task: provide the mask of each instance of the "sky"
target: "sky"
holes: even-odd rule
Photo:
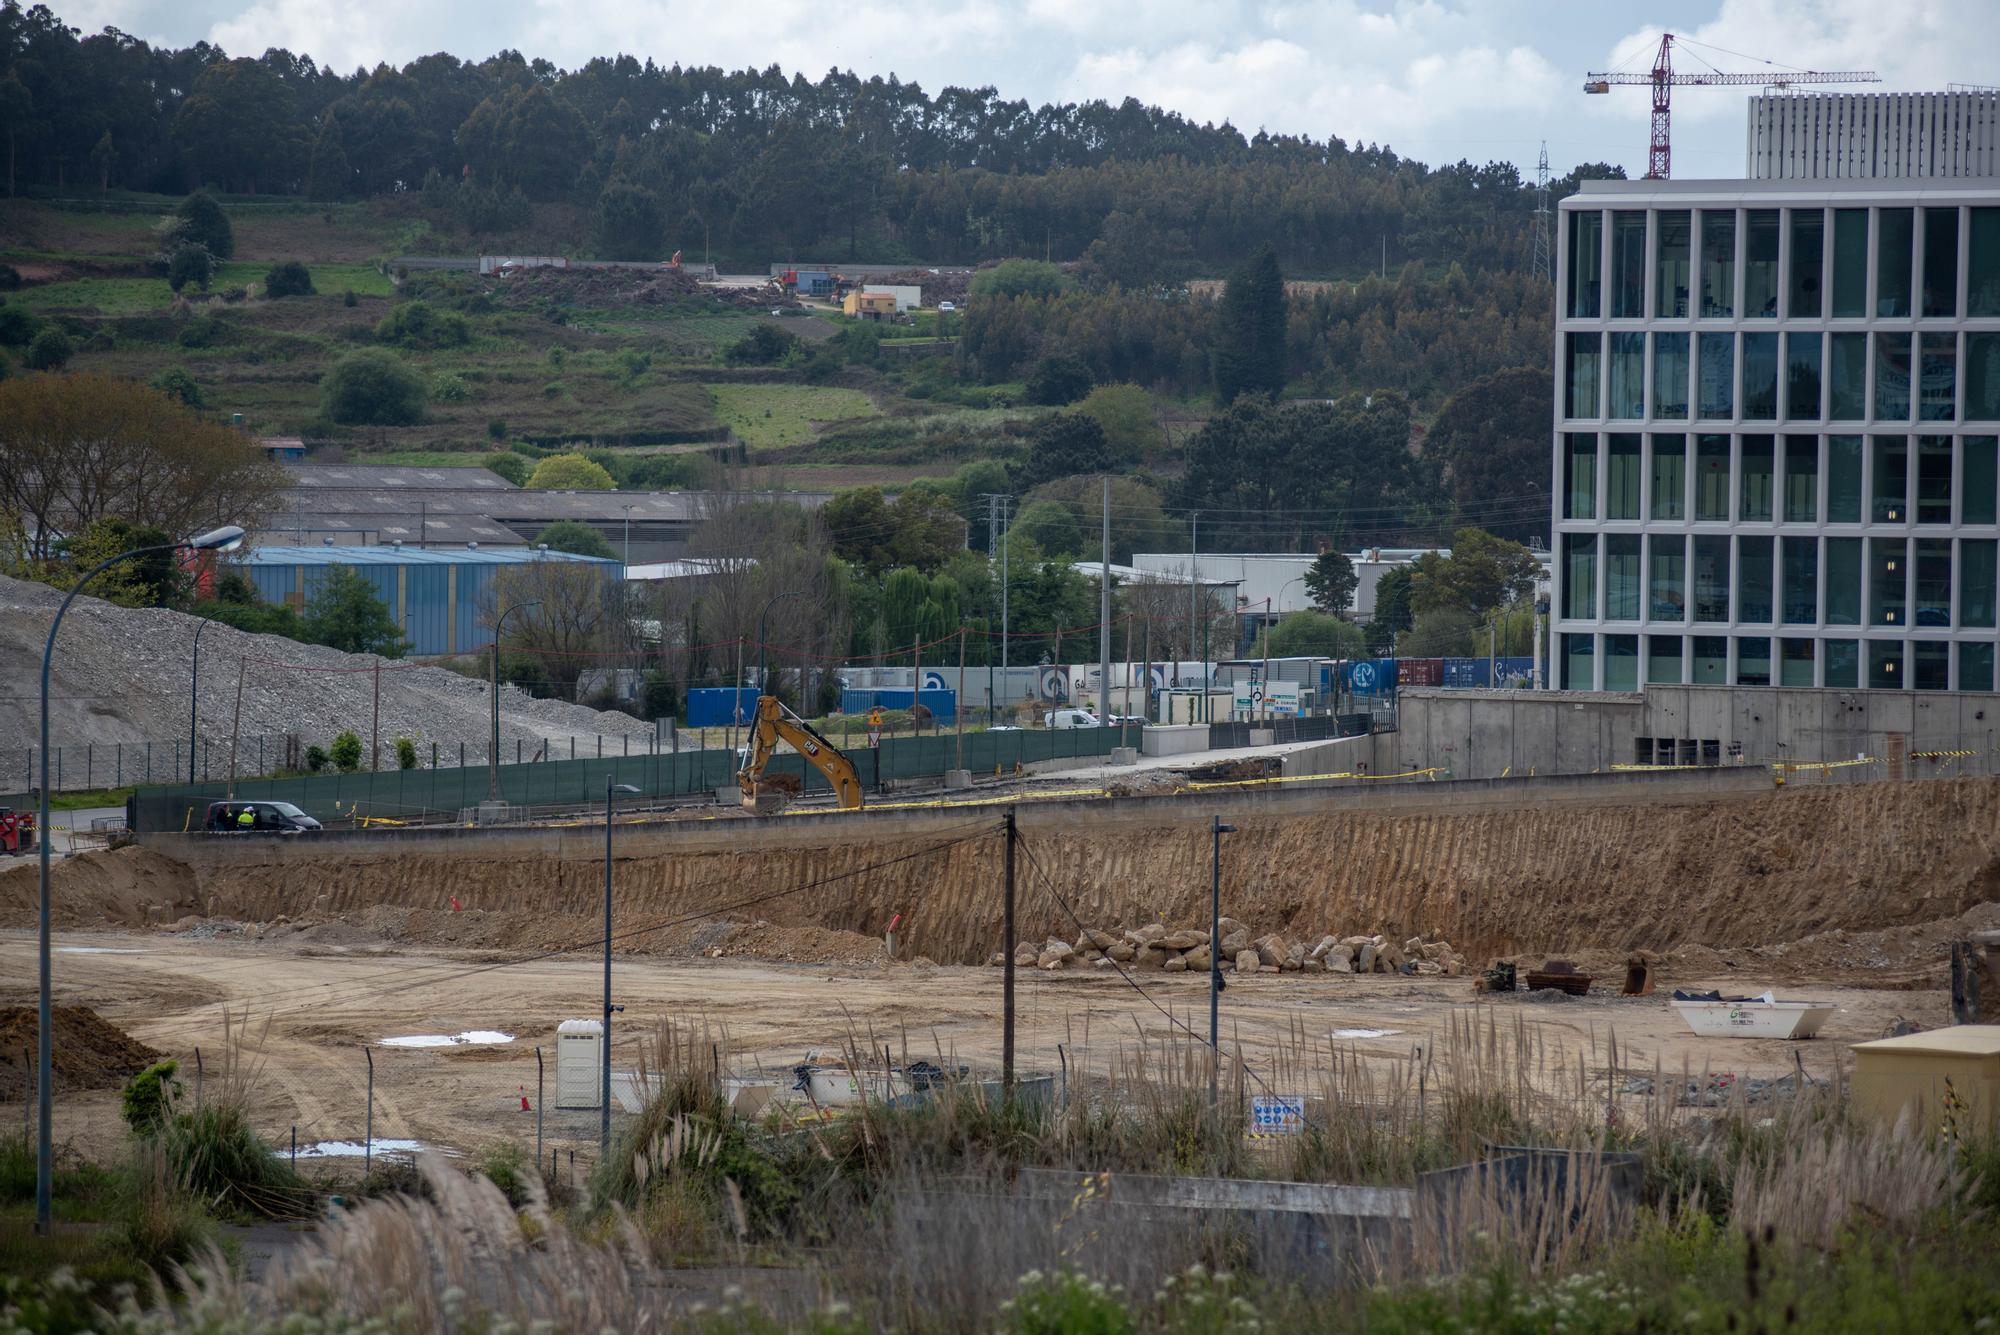
[[[1579,162],[1609,161],[1644,175],[1650,99],[1645,87],[1615,87],[1603,97],[1582,93],[1586,71],[1648,71],[1662,30],[1706,45],[1677,48],[1676,70],[1875,70],[1883,82],[1854,91],[1940,91],[1947,82],[1995,83],[1994,0],[1660,0],[1648,6],[1593,0],[1156,0],[1131,5],[1058,0],[592,0],[48,0],[64,21],[89,33],[109,25],[152,42],[182,46],[204,38],[239,56],[281,45],[342,71],[444,51],[475,61],[507,47],[571,68],[595,56],[624,53],[666,64],[780,67],[816,78],[832,67],[914,81],[933,92],[947,84],[994,86],[1002,96],[1040,102],[1135,97],[1200,121],[1385,145],[1424,162],[1509,160],[1531,176],[1544,140],[1556,176]],[[1745,98],[1757,88],[1679,88],[1674,103],[1674,175],[1738,177],[1744,174]]]

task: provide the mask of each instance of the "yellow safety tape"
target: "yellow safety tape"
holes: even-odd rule
[[[1910,758],[1959,758],[1981,754],[1981,752],[1974,750],[1946,750],[1942,751],[1909,752]]]
[[[1387,780],[1438,774],[1445,772],[1441,766],[1396,773],[1376,774],[1357,772],[1341,772],[1285,776],[1273,776],[1261,778],[1229,781],[1190,782],[1186,787],[1191,791],[1202,791],[1214,789],[1337,779]]]
[[[1858,759],[1835,762],[1797,762],[1779,761],[1771,762],[1771,769],[1787,772],[1829,770],[1864,765],[1882,764],[1881,758],[1871,757],[1863,757]]]

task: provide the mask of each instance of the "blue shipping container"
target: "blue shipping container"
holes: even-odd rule
[[[758,694],[757,688],[745,686],[740,688],[691,688],[687,693],[687,709],[683,726],[691,728],[720,727],[748,723],[754,715]],[[735,716],[740,708],[741,717]]]
[[[1348,693],[1355,696],[1391,696],[1395,694],[1398,669],[1397,660],[1392,658],[1361,660],[1344,664],[1342,670],[1342,684]]]
[[[1443,665],[1443,685],[1448,688],[1484,688],[1490,685],[1492,659],[1481,657],[1477,658],[1445,658]]]
[[[842,693],[841,712],[847,714],[864,714],[876,706],[886,710],[906,710],[911,707],[912,693],[909,689],[845,689]],[[949,689],[941,690],[925,689],[917,697],[937,720],[955,720],[956,708],[956,691]]]

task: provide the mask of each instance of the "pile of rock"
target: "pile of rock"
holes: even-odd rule
[[[1234,918],[1222,917],[1218,947],[1223,968],[1236,972],[1374,973],[1456,977],[1465,973],[1465,960],[1446,942],[1413,937],[1397,943],[1383,935],[1321,936],[1315,943],[1277,933],[1252,936],[1252,929]],[[1154,922],[1137,928],[1112,930],[1084,928],[1073,942],[1052,938],[1042,943],[1020,942],[1015,949],[1016,968],[1034,967],[1052,971],[1067,968],[1109,969],[1119,965],[1135,970],[1207,972],[1211,963],[1210,933],[1197,929],[1173,930]],[[988,962],[996,967],[1005,964],[1004,952],[995,952]]]

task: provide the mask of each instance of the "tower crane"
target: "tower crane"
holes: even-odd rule
[[[1671,162],[1670,119],[1671,94],[1673,86],[1760,85],[1785,89],[1800,84],[1881,82],[1875,71],[1849,71],[1831,72],[1775,69],[1761,72],[1730,73],[1712,69],[1688,74],[1672,69],[1672,52],[1677,41],[1703,46],[1669,32],[1662,35],[1651,73],[1594,72],[1587,74],[1583,90],[1588,94],[1606,94],[1613,85],[1650,85],[1652,89],[1651,135],[1646,179],[1669,179]]]

